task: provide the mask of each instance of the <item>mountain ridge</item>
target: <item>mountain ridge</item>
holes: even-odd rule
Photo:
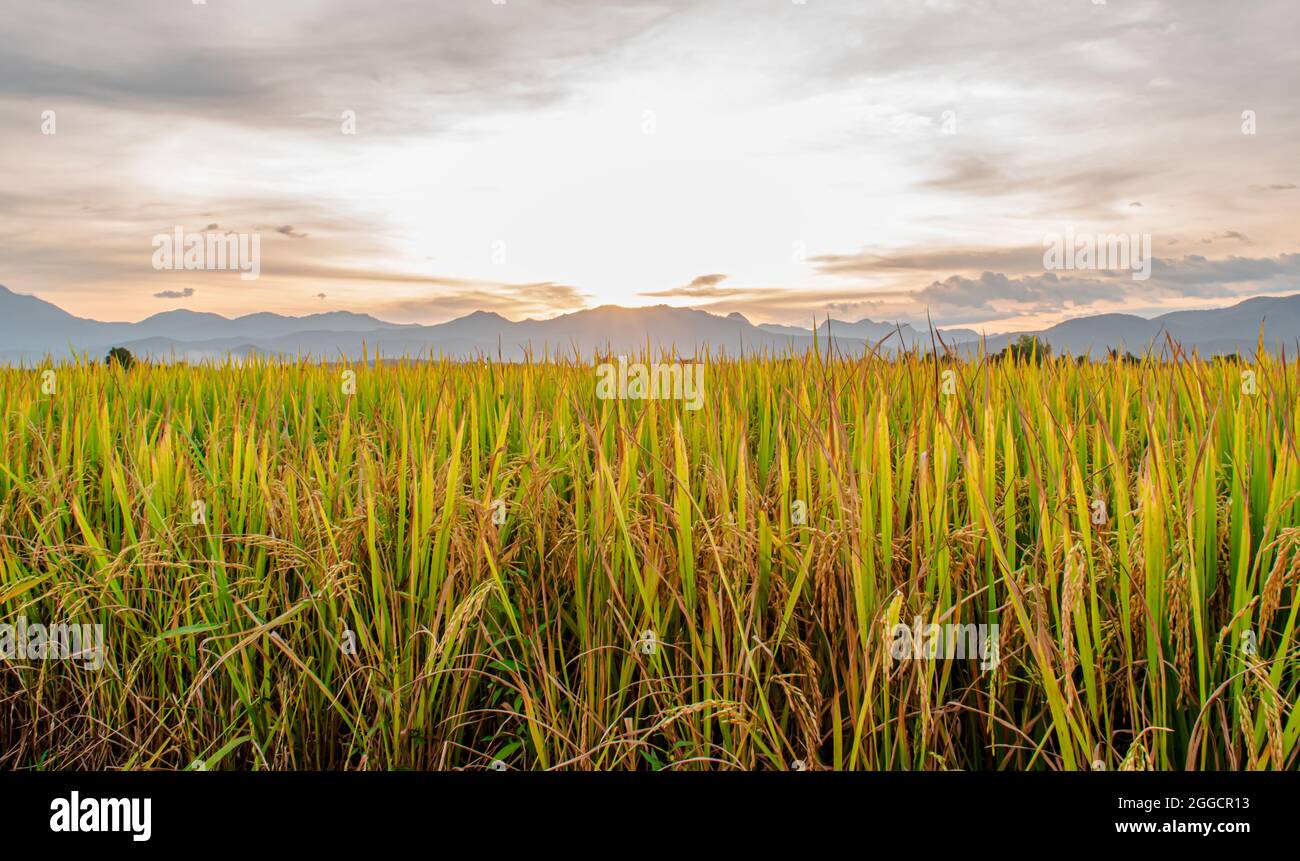
[[[724,352],[731,355],[758,350],[801,352],[830,345],[847,354],[875,348],[888,355],[907,348],[929,352],[934,344],[971,354],[979,352],[981,334],[971,329],[918,330],[903,322],[825,320],[814,329],[774,324],[754,324],[738,311],[722,316],[705,310],[661,305],[633,308],[607,304],[543,319],[510,320],[493,311],[480,310],[435,325],[391,323],[363,313],[334,310],[295,317],[263,311],[230,318],[211,312],[175,309],[154,314],[135,323],[105,322],[76,316],[38,297],[17,293],[0,284],[0,361],[29,363],[81,353],[100,355],[120,345],[145,358],[194,361],[250,352],[326,359],[441,355],[456,358],[495,356],[508,360],[545,356],[590,356],[598,352]],[[1224,308],[1175,311],[1149,318],[1117,313],[1077,317],[1036,332],[985,336],[983,348],[993,354],[1024,333],[1041,338],[1058,353],[1103,355],[1110,349],[1140,353],[1151,347],[1162,349],[1168,338],[1209,355],[1254,350],[1262,332],[1267,348],[1285,347],[1300,338],[1300,294],[1278,297],[1253,297]]]

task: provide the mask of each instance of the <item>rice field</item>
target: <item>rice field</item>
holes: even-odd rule
[[[673,400],[599,399],[591,362],[233,363],[0,369],[0,622],[101,624],[104,666],[13,654],[0,662],[0,769],[739,769],[856,770],[1297,769],[1300,668],[1295,634],[1300,583],[1300,368],[1294,360],[975,361],[813,355],[708,360],[701,409]],[[915,624],[985,625],[996,661],[896,652],[892,637]]]

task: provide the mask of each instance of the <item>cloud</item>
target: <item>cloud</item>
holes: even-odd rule
[[[734,291],[720,290],[717,286],[729,276],[722,274],[708,274],[696,277],[688,284],[684,286],[661,291],[644,292],[639,295],[651,297],[677,297],[700,298],[719,297],[727,295]]]
[[[1151,284],[1176,295],[1198,297],[1236,295],[1240,286],[1255,286],[1267,290],[1275,290],[1279,287],[1269,282],[1286,280],[1284,287],[1293,287],[1300,276],[1300,253],[1289,253],[1270,258],[1252,258],[1232,256],[1214,261],[1200,255],[1187,255],[1178,260],[1153,259]]]
[[[997,195],[1010,193],[1013,180],[1003,165],[995,163],[992,157],[964,154],[950,158],[943,173],[928,180],[925,184],[929,187],[942,190],[984,195]]]
[[[699,276],[692,280],[686,289],[696,289],[716,286],[728,277],[724,274],[710,274]]]
[[[204,310],[319,310],[318,289],[343,308],[407,302],[413,316],[492,308],[508,315],[553,313],[631,293],[804,322],[823,310],[877,316],[923,312],[922,292],[954,313],[998,315],[1091,302],[1089,278],[1045,280],[1038,237],[1074,222],[1079,229],[1152,233],[1162,250],[1233,248],[1280,268],[1296,234],[1294,164],[1293,32],[1277,25],[1293,0],[1261,0],[1241,15],[1224,16],[1209,0],[1155,0],[1104,7],[981,0],[975,12],[953,1],[789,4],[741,0],[746,12],[680,0],[454,3],[433,16],[417,0],[392,0],[357,27],[355,5],[341,0],[277,0],[275,26],[255,26],[263,12],[256,0],[196,4],[119,0],[109,14],[94,3],[26,4],[5,18],[0,80],[0,276],[74,301],[77,313],[149,307],[132,298],[196,288]],[[219,274],[153,273],[147,238],[176,224],[221,229],[265,225],[263,281],[244,288]],[[1097,275],[1097,289],[1123,289],[1129,305],[1287,284],[1264,263],[1210,261],[1194,256],[1162,262],[1145,285]],[[792,266],[785,251],[795,236],[832,253]],[[1260,134],[1244,138],[1237,123],[1244,93],[1261,118]],[[489,264],[483,248],[508,233],[511,265]],[[35,119],[45,107],[58,110],[58,136],[40,136]],[[655,136],[643,135],[637,121],[647,108],[661,120]],[[960,287],[991,298],[989,308],[960,303]],[[358,112],[358,134],[340,133],[343,110]]]
[[[1005,303],[1013,306],[1020,313],[1039,313],[1124,299],[1125,288],[1117,282],[1091,278],[1062,278],[1051,272],[1033,276],[1011,277],[1002,273],[984,272],[977,279],[954,275],[931,284],[915,293],[916,302],[933,309],[970,309]]]
[[[195,291],[193,288],[185,288],[181,290],[164,290],[153,294],[155,298],[162,298],[173,299],[188,298],[194,295]]]
[[[1187,298],[1240,298],[1253,293],[1286,291],[1300,280],[1300,253],[1256,258],[1233,256],[1213,260],[1200,255],[1152,259],[1150,280],[1134,283],[1129,272],[1117,270],[1075,273],[1043,272],[1041,248],[918,250],[815,257],[821,272],[840,276],[868,278],[889,274],[888,286],[792,290],[781,287],[735,287],[686,293],[687,286],[658,294],[705,300],[697,308],[721,314],[737,311],[759,321],[805,324],[828,313],[890,321],[925,323],[928,313],[936,325],[988,323],[1011,318],[1040,317],[1046,319],[1086,309],[1093,314],[1122,309],[1139,292],[1145,307],[1173,306]],[[941,268],[956,268],[972,274],[953,274],[916,285],[913,278]],[[970,272],[972,263],[1011,263],[1023,271],[987,270]]]
[[[501,108],[522,108],[555,102],[570,94],[574,69],[598,58],[654,26],[683,4],[677,0],[630,0],[615,7],[597,0],[570,0],[561,4],[457,4],[431,16],[423,3],[392,1],[357,28],[355,6],[343,0],[282,0],[277,5],[274,34],[253,27],[264,10],[253,0],[229,0],[212,9],[188,3],[159,5],[151,0],[118,0],[110,16],[97,6],[39,4],[6,18],[6,50],[0,53],[0,97],[38,94],[63,106],[82,102],[120,111],[214,117],[255,128],[296,128],[314,133],[337,123],[344,108],[356,109],[366,129],[395,132],[447,128],[465,117]],[[88,31],[103,37],[89,42],[80,36]]]
[[[1153,169],[1134,166],[1116,167],[1110,162],[1096,166],[1069,164],[1064,168],[1058,160],[1036,161],[1030,151],[988,153],[984,155],[961,154],[947,158],[943,172],[925,181],[921,186],[929,190],[987,198],[998,198],[1029,195],[1048,196],[1053,203],[1046,211],[1060,210],[1063,206],[1076,213],[1102,209],[1151,180]]]
[[[1052,272],[1035,275],[1012,276],[998,272],[985,272],[974,278],[957,275],[935,281],[914,293],[914,301],[940,316],[945,322],[995,320],[1008,314],[1027,315],[1049,314],[1108,303],[1120,303],[1130,297],[1133,284],[1126,273],[1096,272],[1090,276],[1060,276]],[[1284,254],[1274,258],[1246,258],[1233,256],[1215,261],[1195,254],[1176,260],[1152,259],[1151,279],[1139,284],[1146,300],[1197,298],[1233,298],[1252,292],[1270,292],[1291,287],[1292,279],[1300,278],[1300,254]],[[1284,286],[1270,283],[1286,279]]]
[[[1235,230],[1226,230],[1208,237],[1200,238],[1199,243],[1203,245],[1211,245],[1217,240],[1230,240],[1237,241],[1243,244],[1249,245],[1253,244],[1250,238],[1243,233]]]
[[[820,274],[857,277],[900,273],[944,271],[953,272],[977,272],[985,269],[1006,270],[1042,270],[1043,248],[1039,245],[1004,248],[924,248],[877,252],[865,250],[854,254],[824,255],[813,257],[810,261]]]
[[[588,295],[571,286],[552,282],[522,283],[478,282],[453,279],[430,279],[411,276],[408,283],[432,283],[438,288],[434,295],[390,300],[380,300],[369,305],[368,310],[376,316],[398,322],[423,322],[460,316],[476,311],[493,311],[515,319],[530,316],[546,317],[586,307]]]

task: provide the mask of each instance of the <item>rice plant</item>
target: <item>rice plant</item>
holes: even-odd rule
[[[812,354],[707,360],[703,408],[668,399],[598,399],[592,363],[558,359],[531,362],[371,361],[348,365],[304,361],[0,369],[0,615],[12,642],[0,666],[0,768],[293,769],[1296,769],[1300,670],[1295,634],[1300,583],[1300,413],[1295,360],[1211,361],[1189,356],[1101,362],[1013,357],[1002,361]],[[41,658],[12,646],[17,621],[102,625],[104,665]],[[891,638],[917,623],[993,630],[992,661],[898,653]]]

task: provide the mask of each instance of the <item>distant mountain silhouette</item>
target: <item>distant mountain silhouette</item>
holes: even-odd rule
[[[1141,355],[1149,349],[1167,352],[1170,339],[1188,352],[1194,349],[1205,356],[1235,353],[1253,354],[1262,338],[1264,349],[1274,351],[1285,348],[1294,355],[1300,343],[1300,293],[1283,297],[1256,297],[1225,308],[1173,312],[1148,319],[1126,314],[1107,314],[1071,319],[1034,334],[1051,345],[1057,354],[1102,356],[1112,348]],[[1023,332],[988,338],[984,348],[990,352],[1001,350]]]
[[[838,340],[845,339],[860,340],[874,345],[880,343],[900,345],[907,349],[918,348],[926,350],[936,347],[942,350],[944,345],[950,346],[965,341],[974,342],[979,340],[979,333],[970,329],[938,329],[933,339],[929,330],[919,331],[905,323],[878,322],[865,318],[856,322],[849,322],[832,319],[817,326],[819,337],[831,336]],[[778,334],[807,336],[810,331],[797,327],[763,324],[758,328]]]
[[[815,331],[794,326],[754,325],[739,312],[721,316],[704,311],[664,306],[629,308],[608,305],[541,320],[512,321],[492,312],[479,311],[439,325],[393,324],[365,314],[338,311],[297,317],[262,312],[230,319],[217,314],[178,310],[160,313],[136,323],[103,322],[76,317],[50,303],[0,286],[0,362],[32,364],[47,359],[70,359],[75,352],[100,357],[112,346],[124,346],[140,357],[193,361],[251,353],[337,359],[383,356],[472,358],[481,355],[508,360],[561,356],[591,358],[596,352],[635,354],[647,349],[689,355],[705,352],[802,351],[831,344],[845,354],[876,348],[887,354],[902,349],[929,350],[938,343],[970,353],[979,350],[979,334],[970,329],[918,330],[909,325],[867,320],[822,322]],[[1163,348],[1169,337],[1205,355],[1254,351],[1263,322],[1266,348],[1293,347],[1300,336],[1300,294],[1278,298],[1254,298],[1225,309],[1174,312],[1150,319],[1120,314],[1076,318],[1036,333],[1059,353],[1103,355],[1111,348],[1141,353],[1151,346]],[[984,348],[994,353],[1022,333],[987,337]]]

